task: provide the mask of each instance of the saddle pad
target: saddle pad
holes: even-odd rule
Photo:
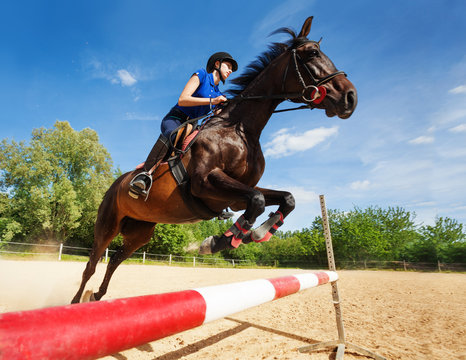
[[[196,136],[199,132],[200,131],[196,129],[184,139],[181,150],[184,151],[190,143]]]

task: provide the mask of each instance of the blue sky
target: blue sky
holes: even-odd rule
[[[359,98],[358,108],[350,119],[327,118],[321,110],[301,111],[274,115],[264,131],[261,140],[267,164],[260,186],[292,191],[297,201],[296,210],[288,217],[282,230],[306,228],[319,213],[318,194],[325,194],[328,208],[344,210],[375,205],[382,207],[399,206],[416,213],[418,223],[432,224],[436,216],[448,216],[466,224],[466,21],[466,2],[459,0],[432,1],[409,0],[385,2],[363,0],[341,1],[285,0],[265,0],[224,2],[202,1],[42,1],[2,2],[0,20],[0,106],[1,138],[29,140],[33,128],[52,127],[56,120],[67,121],[77,130],[89,127],[97,131],[103,144],[110,153],[115,165],[127,172],[143,160],[160,132],[160,120],[176,101],[189,76],[198,68],[204,66],[209,55],[217,51],[228,51],[239,61],[239,72],[265,50],[270,42],[284,40],[282,36],[267,37],[276,28],[287,26],[299,30],[307,16],[314,15],[310,38],[317,40],[322,36],[322,49],[356,86]]]

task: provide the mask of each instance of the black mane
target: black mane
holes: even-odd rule
[[[295,31],[289,28],[281,28],[269,34],[272,35],[281,33],[285,33],[291,36],[291,39],[284,43],[272,43],[267,51],[258,56],[256,60],[250,63],[246,68],[241,75],[231,80],[232,87],[225,92],[230,96],[236,96],[243,92],[246,87],[275,59],[288,49],[297,47],[309,41],[306,37],[298,37]]]

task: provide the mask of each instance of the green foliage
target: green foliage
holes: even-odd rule
[[[466,235],[463,228],[463,224],[458,223],[455,219],[437,217],[434,225],[425,225],[421,227],[418,239],[412,242],[407,245],[404,254],[407,259],[411,261],[430,262],[437,262],[438,260],[442,262],[466,262]]]
[[[156,227],[153,235],[150,242],[141,249],[145,251],[154,254],[167,254],[182,255],[185,253],[184,249],[187,244],[188,236],[183,230],[180,225],[162,224],[158,224]]]
[[[11,241],[16,235],[20,234],[22,230],[22,225],[12,218],[11,213],[11,201],[6,194],[0,194],[0,248],[7,242]]]
[[[93,241],[93,229],[98,207],[105,192],[114,180],[122,174],[120,169],[113,169],[110,155],[100,143],[96,132],[90,129],[73,130],[68,122],[57,121],[51,129],[42,128],[33,130],[30,143],[1,140],[0,148],[0,247],[12,240],[20,241],[25,239],[29,242],[61,241],[90,248]],[[361,209],[356,207],[349,211],[329,210],[329,218],[336,260],[341,261],[380,260],[403,260],[433,262],[466,262],[466,237],[463,226],[453,219],[438,217],[433,225],[417,226],[414,221],[416,215],[398,207]],[[226,250],[214,256],[223,256],[228,259],[247,260],[272,265],[277,262],[282,265],[293,264],[318,264],[325,265],[327,261],[324,235],[320,216],[316,217],[310,226],[299,231],[277,232],[269,242],[241,245],[238,249]],[[150,242],[142,249],[149,253],[183,255],[197,252],[198,245],[205,238],[212,235],[220,235],[233,225],[232,221],[209,220],[195,224],[175,225],[158,224]],[[113,250],[124,242],[120,234],[110,246]]]
[[[373,259],[374,260],[383,260],[396,259],[402,246],[416,237],[416,230],[414,220],[414,215],[400,208],[394,208],[382,209],[378,207],[370,207],[363,210],[356,207],[348,212],[341,212],[333,210],[329,211],[329,219],[335,253],[335,258],[356,261]],[[314,222],[314,226],[321,231],[320,219],[316,219],[318,223]]]
[[[233,222],[230,220],[225,221],[223,220],[212,219],[212,220],[197,222],[199,223],[182,225],[183,230],[190,234],[190,239],[194,242],[200,242],[206,238],[212,235],[219,235],[223,233],[232,226]]]
[[[290,262],[300,262],[304,261],[309,250],[305,248],[301,240],[297,237],[290,237],[286,239],[282,240],[277,237],[273,237],[267,242],[262,243],[262,249],[260,259],[263,262],[267,264],[273,264],[276,260],[280,264],[285,265]]]
[[[63,241],[73,239],[79,243],[91,244],[92,230],[98,206],[104,193],[112,181],[112,164],[110,156],[106,150],[100,143],[96,131],[89,129],[74,131],[68,122],[57,121],[52,129],[33,129],[31,143],[2,140],[0,147],[0,167],[2,171],[0,179],[0,189],[6,193],[10,202],[9,214],[10,233],[15,232],[14,236],[20,234],[28,239]],[[12,228],[13,221],[20,224],[21,232],[17,226]]]

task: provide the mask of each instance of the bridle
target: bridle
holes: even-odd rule
[[[287,63],[282,82],[282,94],[264,95],[246,95],[240,94],[237,98],[233,99],[234,101],[243,100],[261,100],[270,99],[287,100],[300,98],[308,105],[305,105],[295,108],[279,110],[273,112],[279,112],[311,108],[311,110],[319,98],[319,103],[322,101],[326,94],[326,89],[321,86],[339,75],[346,75],[345,71],[337,71],[320,79],[316,79],[307,65],[297,53],[297,49],[312,41],[308,41],[292,49],[291,52],[293,64],[300,84],[303,88],[301,92],[293,93],[289,93],[285,92],[285,85],[291,61]],[[311,80],[311,84],[307,84],[299,68],[300,66],[304,68]]]

